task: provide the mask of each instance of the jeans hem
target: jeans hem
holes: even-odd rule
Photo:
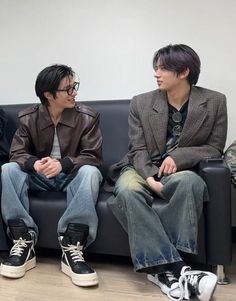
[[[179,258],[174,258],[170,260],[161,260],[153,262],[148,263],[145,265],[143,265],[139,264],[134,266],[134,270],[135,272],[139,272],[139,270],[143,270],[142,269],[154,267],[159,265],[175,263],[176,262],[182,261],[181,257],[177,257]]]
[[[177,250],[187,253],[194,254],[194,255],[198,254],[197,248],[193,249],[192,249],[184,246],[178,245],[176,247]]]

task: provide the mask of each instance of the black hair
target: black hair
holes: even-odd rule
[[[188,81],[190,85],[195,85],[197,82],[199,77],[201,64],[200,59],[197,53],[190,47],[186,45],[182,44],[177,44],[173,45],[171,44],[158,50],[154,55],[153,62],[153,67],[155,71],[158,62],[160,64],[166,69],[175,72],[179,77],[179,74],[189,69]]]
[[[66,77],[73,77],[75,73],[74,72],[71,67],[64,65],[55,64],[47,67],[40,72],[37,77],[35,85],[35,90],[36,94],[40,99],[41,103],[44,105],[48,105],[48,101],[46,97],[44,96],[44,92],[50,92],[55,98],[56,92],[62,79]]]

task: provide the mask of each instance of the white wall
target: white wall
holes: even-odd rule
[[[62,63],[70,65],[81,76],[81,87],[79,95],[80,100],[116,99],[129,98],[136,94],[157,88],[153,78],[152,61],[153,53],[158,49],[170,43],[184,43],[189,45],[197,51],[202,61],[202,70],[199,85],[220,91],[226,94],[228,99],[229,123],[228,145],[236,136],[235,128],[236,124],[236,90],[234,86],[236,82],[235,38],[236,18],[236,0],[230,0],[218,1],[210,0],[81,0],[0,0],[0,104],[10,103],[33,102],[38,101],[34,93],[34,83],[38,72],[46,66],[55,63]]]

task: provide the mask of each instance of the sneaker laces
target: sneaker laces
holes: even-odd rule
[[[68,244],[68,246],[62,246],[63,250],[63,251],[68,252],[70,253],[71,257],[74,262],[83,262],[85,261],[83,255],[83,251],[82,253],[83,246],[80,245],[80,241],[79,243],[78,241],[76,245]]]
[[[166,271],[165,274],[168,279],[168,280],[170,283],[171,284],[174,282],[178,282],[177,278],[175,277],[173,272],[171,271]]]
[[[199,292],[198,290],[199,278],[201,278],[204,273],[203,273],[200,271],[192,271],[190,267],[187,266],[182,268],[181,275],[179,279],[179,286],[181,294],[180,298],[178,299],[172,299],[178,301],[185,299],[190,299],[191,295],[191,292],[197,295]]]
[[[165,274],[167,276],[168,280],[172,286],[173,283],[175,283],[177,284],[172,287],[174,288],[171,288],[167,294],[168,298],[172,300],[180,300],[178,301],[183,300],[182,292],[181,290],[181,294],[180,298],[177,298],[172,296],[172,292],[178,288],[179,284],[177,286],[178,281],[173,272],[171,271],[166,271]]]
[[[184,299],[190,300],[189,285],[191,285],[195,287],[197,283],[199,273],[196,271],[191,271],[191,268],[188,266],[186,266],[182,268],[181,275],[178,282],[180,291],[180,296],[179,298],[175,298],[171,296],[171,291],[172,293],[173,289],[170,290],[167,295],[169,299],[176,301],[180,301]]]
[[[17,240],[13,240],[14,245],[13,246],[10,251],[10,256],[21,256],[24,251],[25,248],[29,246],[27,245],[33,242],[31,241],[27,241],[26,239],[22,239],[21,237]]]

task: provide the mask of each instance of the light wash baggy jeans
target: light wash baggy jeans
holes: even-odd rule
[[[44,191],[66,191],[67,195],[67,207],[58,223],[58,234],[65,232],[69,223],[77,223],[89,225],[89,236],[87,242],[87,246],[95,240],[97,231],[98,219],[95,208],[101,182],[102,182],[102,176],[100,172],[96,167],[88,165],[82,166],[74,176],[68,175],[61,173],[56,177],[49,179],[41,174],[30,174],[23,172],[18,164],[14,162],[7,163],[2,166],[2,197],[1,208],[4,221],[7,225],[9,219],[23,219],[28,228],[32,229],[38,237],[38,228],[31,216],[29,214],[29,208],[28,189]]]
[[[131,255],[135,271],[140,271],[144,269],[171,263],[178,262],[182,260],[178,250],[189,253],[197,254],[197,243],[198,221],[202,211],[203,201],[208,200],[207,186],[200,176],[191,171],[181,171],[171,175],[163,177],[161,180],[164,186],[162,192],[162,197],[167,201],[165,205],[160,206],[154,209],[150,205],[154,199],[153,194],[146,182],[132,167],[127,167],[121,174],[114,189],[114,196],[110,197],[108,201],[108,205],[128,235]]]

